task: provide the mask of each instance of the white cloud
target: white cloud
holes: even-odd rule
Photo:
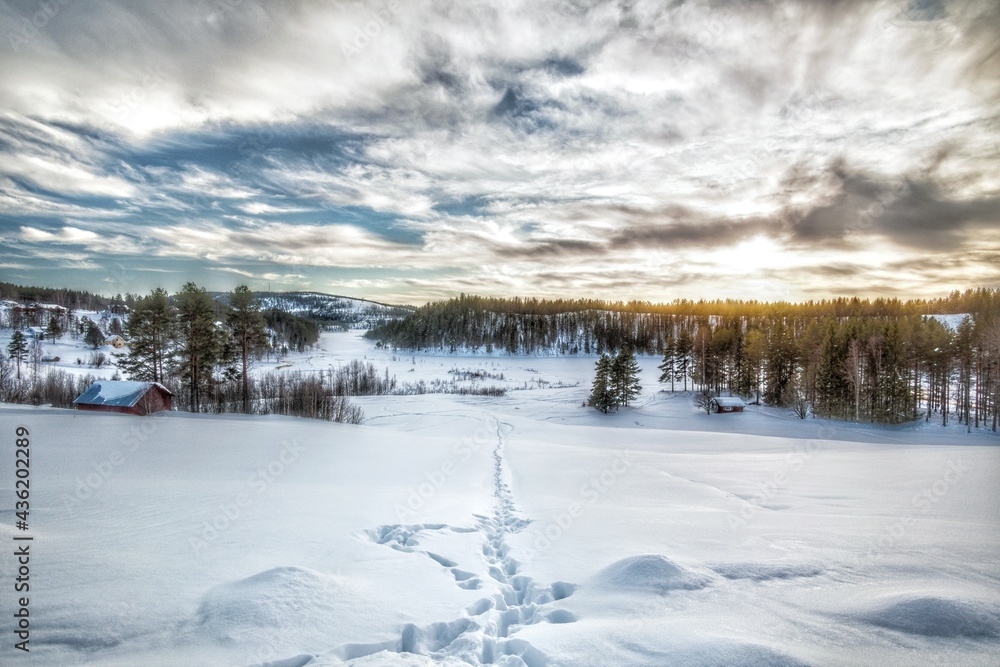
[[[50,232],[30,227],[21,227],[21,238],[26,241],[31,242],[49,242],[86,245],[100,239],[99,235],[91,231],[72,227],[63,227],[57,232]]]
[[[79,165],[53,162],[39,156],[19,154],[0,155],[0,174],[10,177],[27,179],[39,187],[58,193],[92,195],[100,195],[125,198],[134,193],[134,189],[129,183],[117,178],[96,174]]]
[[[349,267],[426,266],[436,261],[419,249],[388,241],[357,227],[349,225],[296,225],[284,223],[264,223],[251,226],[225,227],[220,225],[180,226],[167,229],[151,229],[148,235],[159,243],[155,254],[167,257],[199,257],[215,261],[240,259],[289,265],[301,265]]]

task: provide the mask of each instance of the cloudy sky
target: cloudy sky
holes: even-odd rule
[[[935,0],[717,0],[665,1],[517,0],[324,2],[0,0],[0,280],[116,292],[176,289],[188,279],[220,291],[244,282],[257,289],[310,289],[409,304],[464,293],[632,299],[714,298],[803,299],[842,295],[933,296],[968,287],[1000,285],[1000,3]]]

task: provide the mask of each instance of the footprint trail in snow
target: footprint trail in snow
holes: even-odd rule
[[[575,585],[561,581],[545,587],[520,572],[520,564],[511,556],[506,536],[520,531],[531,522],[518,517],[511,490],[505,479],[504,440],[503,424],[494,418],[496,429],[496,445],[493,451],[493,482],[494,508],[491,516],[475,515],[477,528],[455,527],[443,524],[388,525],[367,531],[366,536],[374,542],[403,552],[422,554],[449,570],[460,588],[475,590],[483,586],[479,575],[461,568],[457,562],[439,554],[419,549],[421,533],[447,532],[479,532],[483,536],[482,551],[488,575],[499,584],[499,592],[469,605],[460,618],[424,626],[404,625],[398,640],[369,644],[352,644],[339,647],[334,653],[344,660],[351,660],[384,651],[421,655],[437,660],[454,659],[473,665],[499,665],[503,667],[541,667],[549,663],[547,656],[516,634],[520,627],[541,622],[568,623],[577,620],[568,610],[545,608],[550,603],[573,594]]]

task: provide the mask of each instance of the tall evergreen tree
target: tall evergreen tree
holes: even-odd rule
[[[613,388],[616,406],[628,406],[638,395],[641,391],[641,386],[638,379],[640,368],[631,347],[621,349],[612,362],[611,373],[611,384]]]
[[[683,380],[684,391],[687,392],[687,383],[691,367],[691,355],[694,345],[690,332],[686,328],[681,330],[675,345],[675,377],[678,381]]]
[[[741,341],[742,350],[738,358],[736,385],[738,394],[745,397],[756,395],[755,402],[759,404],[760,398],[762,366],[766,347],[766,336],[758,329],[752,329],[745,334]]]
[[[1000,420],[1000,316],[995,316],[982,324],[980,334],[980,344],[986,357],[985,365],[986,371],[984,408],[987,408],[983,419],[990,422],[992,431],[997,431]]]
[[[250,411],[249,368],[253,355],[266,344],[265,321],[254,293],[246,285],[237,287],[229,296],[230,308],[227,318],[227,323],[240,359],[243,410],[247,415]]]
[[[784,404],[783,398],[787,384],[792,381],[796,368],[796,352],[794,342],[788,328],[782,319],[778,319],[772,326],[768,340],[765,379],[764,399],[768,404],[777,406]]]
[[[710,352],[712,340],[712,330],[710,325],[705,324],[699,327],[693,339],[694,357],[693,370],[694,368],[694,374],[702,388],[710,388],[714,377],[714,361],[710,356]]]
[[[847,366],[847,346],[839,330],[839,324],[829,320],[821,345],[816,380],[816,397],[814,407],[816,413],[825,417],[844,418],[848,417],[848,406],[853,403],[850,388],[845,370]]]
[[[63,335],[63,331],[58,319],[54,314],[49,320],[45,333],[46,337],[51,339],[53,344]]]
[[[16,362],[17,368],[17,379],[21,380],[21,363],[27,360],[29,349],[26,338],[21,330],[15,330],[7,347],[8,355]]]
[[[671,384],[671,392],[675,392],[676,367],[677,363],[676,356],[676,341],[673,337],[669,337],[664,345],[664,356],[662,362],[657,368],[662,372],[658,381],[662,383],[669,380]]]
[[[214,306],[212,299],[204,289],[189,281],[175,297],[175,304],[177,312],[179,352],[180,361],[179,368],[180,374],[189,391],[190,409],[196,412],[200,410],[203,394],[211,385],[214,366],[218,360],[220,344],[219,336],[215,327]]]
[[[956,402],[956,410],[959,414],[959,423],[965,423],[969,425],[971,413],[971,393],[973,362],[974,327],[972,319],[967,315],[961,322],[957,328],[954,342],[958,372],[958,394]]]
[[[816,401],[818,375],[821,358],[822,346],[825,334],[825,325],[822,321],[814,319],[808,322],[799,336],[797,342],[797,355],[801,369],[799,376],[800,381],[797,386],[801,395],[795,401],[800,404],[802,400],[814,405]]]
[[[137,300],[128,321],[129,352],[126,357],[119,359],[118,365],[131,379],[164,383],[169,369],[172,345],[177,329],[177,324],[166,290],[157,287],[147,296]]]
[[[87,320],[85,336],[83,340],[95,350],[104,344],[105,338],[102,332],[97,324],[90,320]]]
[[[598,360],[595,365],[595,376],[589,401],[590,405],[606,414],[617,407],[611,382],[612,358],[605,352]]]
[[[887,347],[890,375],[888,387],[889,395],[888,404],[890,408],[887,419],[891,424],[916,419],[913,411],[914,399],[912,388],[912,358],[914,345],[912,332],[903,319],[890,322],[887,332]]]

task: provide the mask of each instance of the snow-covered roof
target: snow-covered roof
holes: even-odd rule
[[[712,399],[717,405],[723,407],[745,407],[744,401],[738,397],[716,397]]]
[[[173,395],[166,387],[159,383],[130,381],[114,381],[102,380],[94,383],[82,394],[74,400],[74,404],[105,405],[124,407],[134,407],[154,384],[167,393]]]

